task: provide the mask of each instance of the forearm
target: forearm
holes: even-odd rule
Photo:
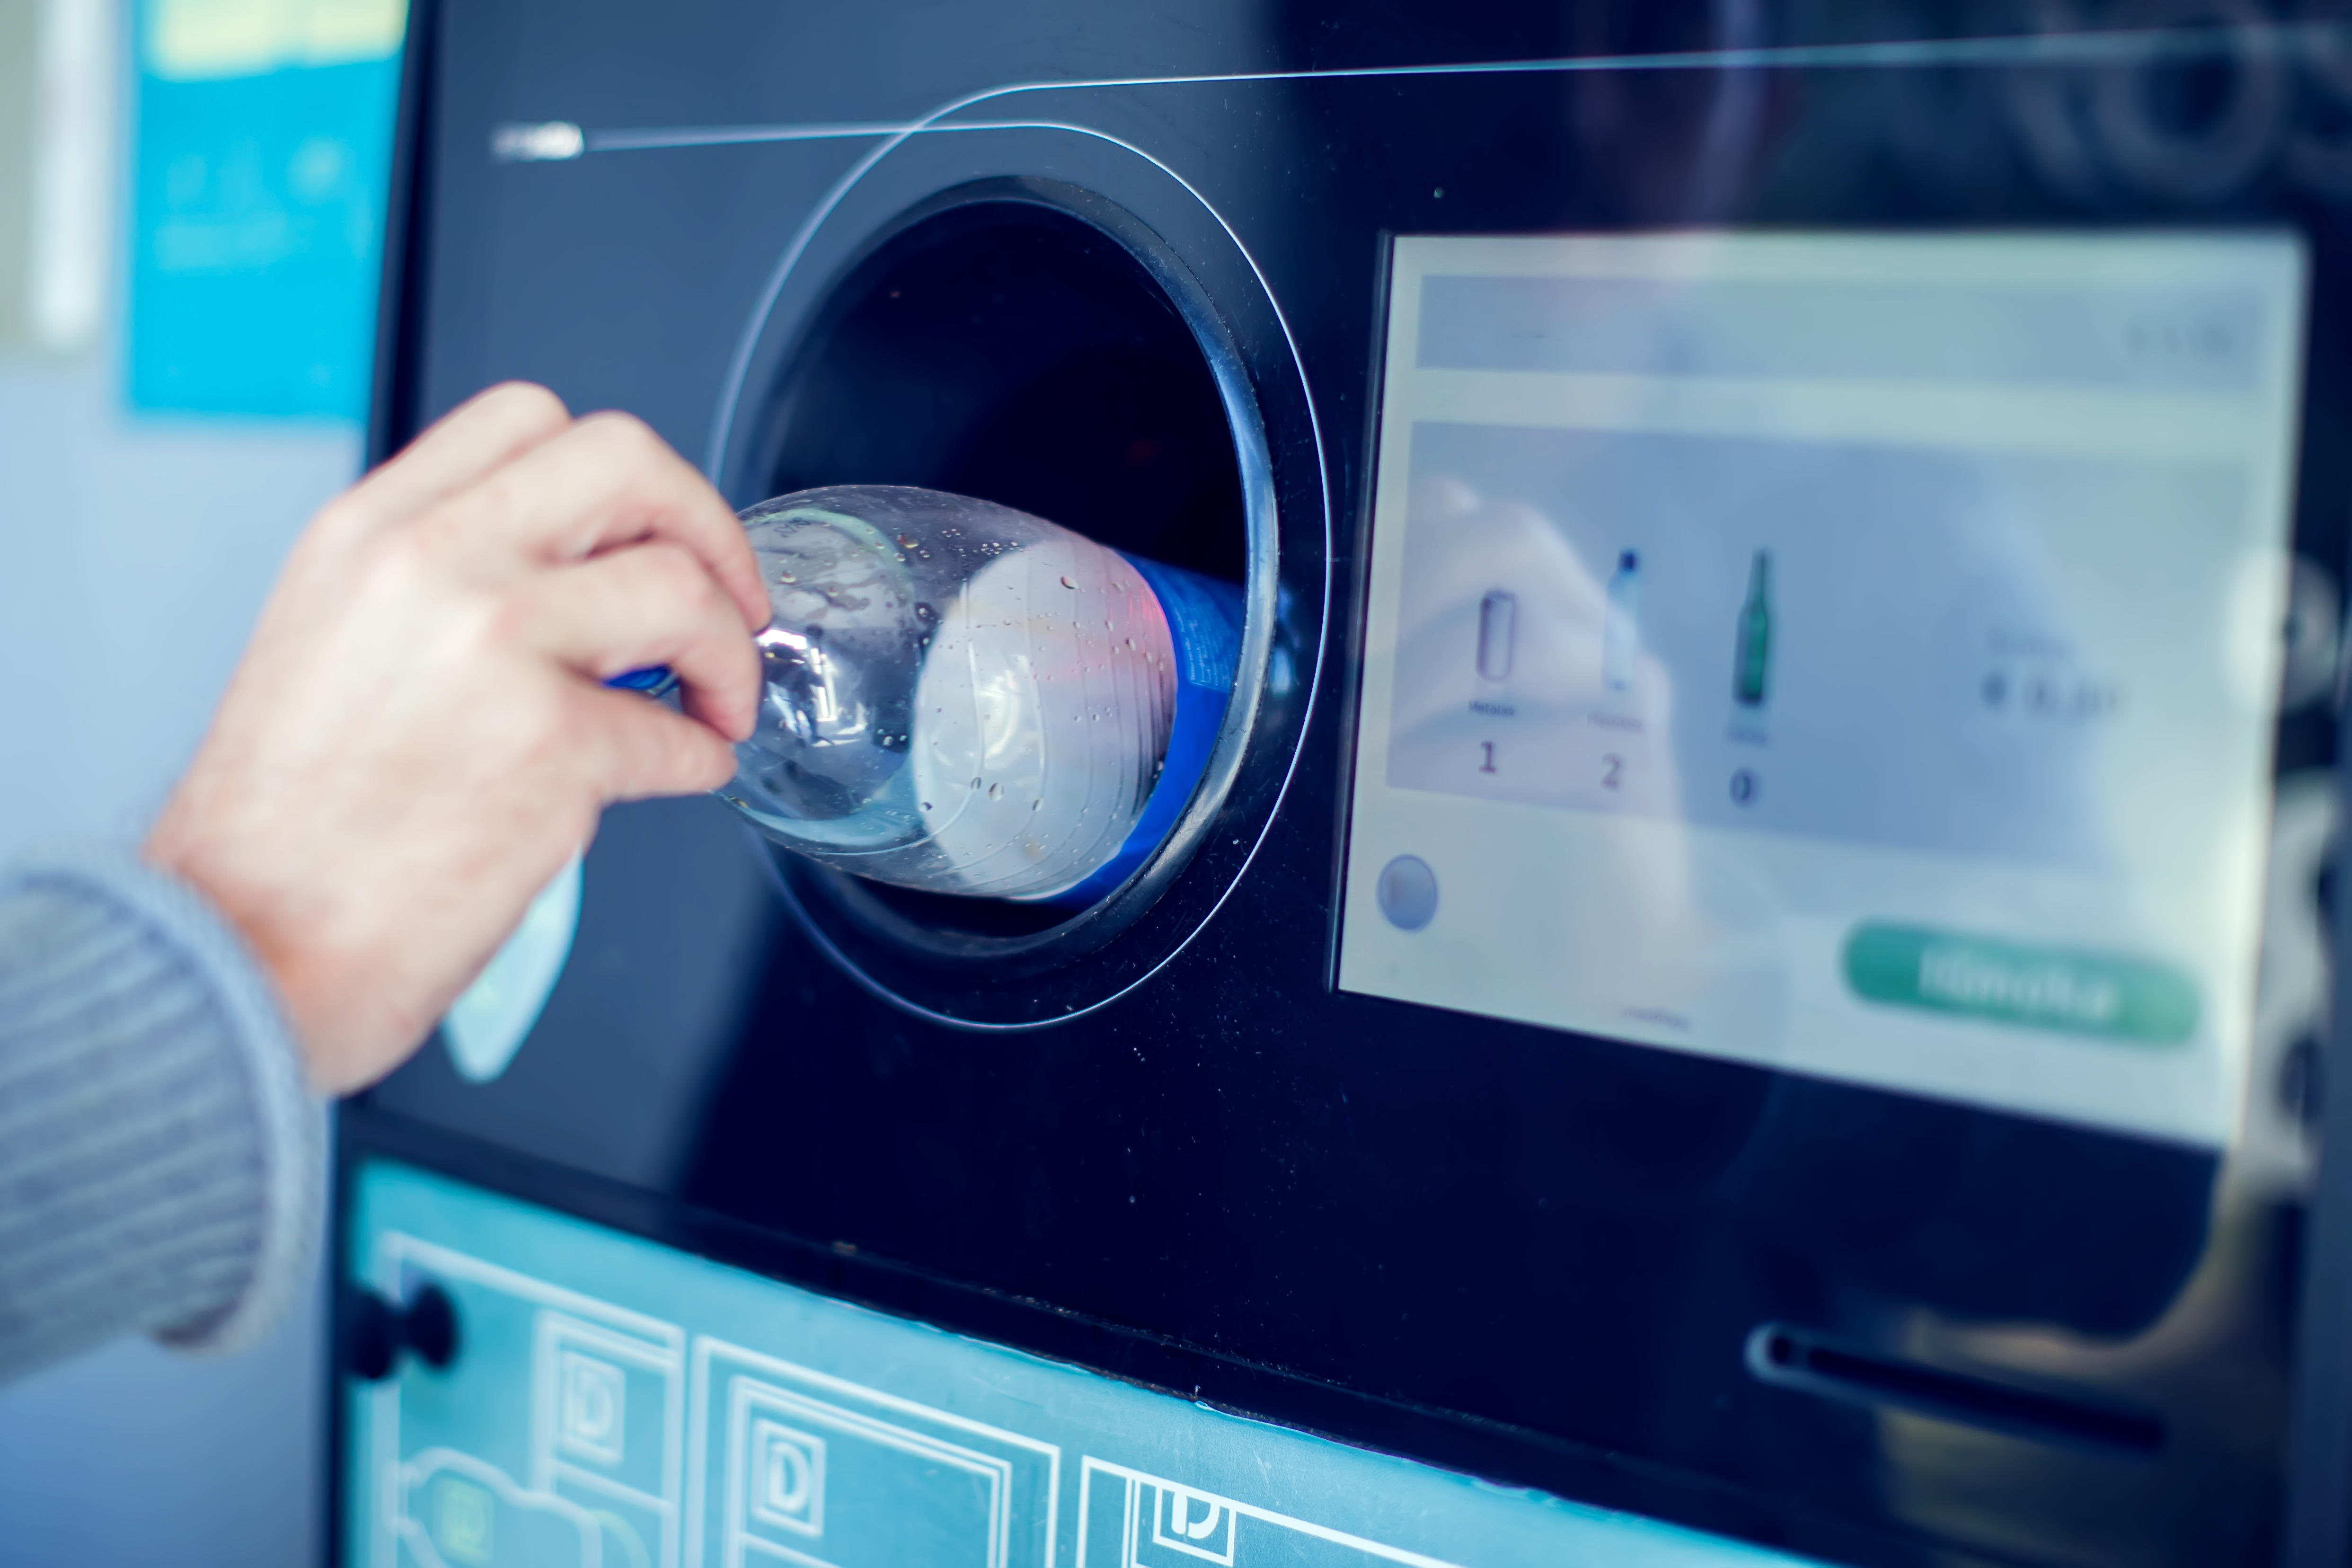
[[[275,1321],[304,1276],[320,1222],[323,1121],[269,985],[229,927],[197,896],[125,854],[69,853],[35,858],[0,875],[0,1378],[128,1331],[148,1332],[191,1348],[229,1350],[252,1342]]]

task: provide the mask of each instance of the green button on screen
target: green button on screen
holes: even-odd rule
[[[2195,982],[2169,965],[2124,955],[2010,942],[1916,927],[1871,922],[1855,927],[1843,947],[1846,982],[1857,995],[1871,1002],[1943,1013],[2011,1026],[2063,1032],[2148,1044],[2185,1043],[2195,1032],[2200,1005]]]

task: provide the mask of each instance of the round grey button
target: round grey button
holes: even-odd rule
[[[1394,927],[1410,931],[1427,926],[1436,911],[1438,894],[1437,882],[1432,868],[1417,856],[1405,855],[1393,858],[1381,870],[1375,892],[1382,913]]]

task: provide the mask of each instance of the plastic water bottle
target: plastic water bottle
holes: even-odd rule
[[[1229,699],[1238,656],[1242,598],[1235,586],[1115,552],[1048,521],[983,500],[910,488],[847,485],[804,491],[764,501],[742,512],[774,615],[760,639],[765,679],[757,731],[736,748],[740,771],[719,793],[774,840],[809,858],[860,876],[929,891],[1031,900],[1088,902],[1124,881],[1171,826],[1204,767]]]
[[[1616,569],[1607,587],[1602,650],[1603,686],[1606,695],[1621,700],[1631,693],[1641,648],[1640,619],[1641,585],[1638,552],[1628,548],[1620,553]]]
[[[1234,585],[1113,552],[1049,522],[992,503],[916,489],[838,486],[769,500],[743,512],[774,617],[760,638],[765,678],[757,731],[737,748],[739,773],[720,793],[776,841],[814,859],[869,878],[934,891],[1083,905],[1118,888],[1167,835],[1204,769],[1228,703],[1238,657],[1242,599]],[[539,1017],[570,951],[581,898],[581,861],[576,857],[537,899],[514,934],[442,1022],[452,1063],[467,1080],[485,1083],[503,1072]],[[659,697],[676,681],[658,666],[617,676],[609,684]]]

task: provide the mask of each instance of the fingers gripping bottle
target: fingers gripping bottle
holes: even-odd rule
[[[780,844],[839,870],[940,893],[1079,903],[1116,888],[1166,835],[1204,767],[1228,700],[1239,648],[1240,594],[1231,585],[1123,555],[1050,522],[993,503],[907,487],[846,486],[803,491],[762,502],[742,512],[774,616],[760,638],[765,684],[757,731],[736,748],[740,770],[720,794]]]

